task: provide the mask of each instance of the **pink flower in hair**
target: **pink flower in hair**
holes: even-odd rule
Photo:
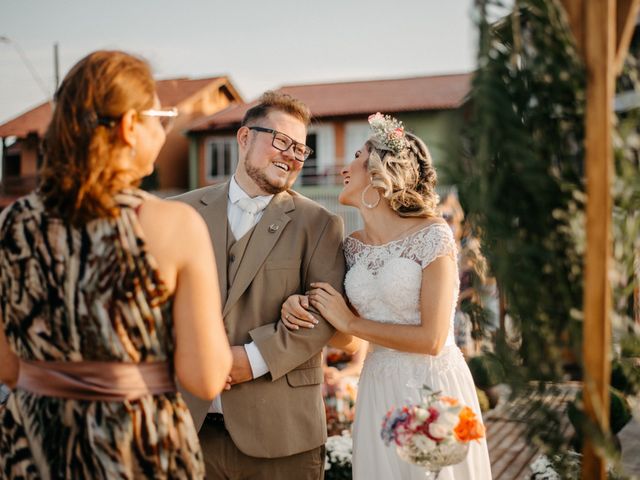
[[[384,117],[380,112],[376,112],[378,113],[372,114],[368,117],[368,122],[381,121],[385,120],[384,119]]]

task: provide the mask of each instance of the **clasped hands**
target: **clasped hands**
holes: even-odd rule
[[[281,319],[284,325],[291,330],[297,330],[301,327],[306,328],[313,328],[319,322],[308,310],[310,305],[316,309],[320,315],[338,330],[346,333],[350,333],[352,323],[357,317],[350,309],[341,293],[334,289],[330,284],[323,282],[310,283],[312,288],[306,295],[292,295],[284,303],[281,309]],[[253,376],[249,359],[244,346],[232,346],[231,350],[233,359],[231,371],[227,379],[225,390],[229,390],[234,385],[252,380]]]
[[[285,326],[291,330],[297,330],[301,327],[306,328],[314,328],[318,321],[309,310],[310,306],[316,309],[320,315],[338,330],[344,333],[350,334],[352,325],[357,318],[346,302],[343,296],[329,284],[324,282],[311,283],[312,288],[304,295],[291,295],[284,303],[281,309],[281,320]]]

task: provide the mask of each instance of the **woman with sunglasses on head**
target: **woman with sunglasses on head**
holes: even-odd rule
[[[314,327],[304,305],[313,307],[344,336],[352,335],[368,341],[370,346],[359,381],[353,436],[353,476],[355,480],[424,479],[425,471],[400,459],[393,447],[386,447],[380,435],[382,418],[390,408],[420,400],[420,388],[425,385],[468,406],[480,418],[480,410],[473,380],[463,357],[454,342],[453,321],[459,287],[455,242],[450,228],[437,213],[436,174],[426,145],[416,136],[406,132],[399,121],[379,113],[369,118],[372,134],[362,148],[356,152],[354,161],[342,170],[344,187],[339,196],[340,203],[358,208],[365,227],[347,237],[343,244],[347,268],[344,285],[351,306],[347,305],[342,295],[325,282],[314,283],[308,297],[291,296],[282,307],[282,320],[288,328]],[[469,452],[464,462],[443,468],[438,478],[442,480],[485,480],[491,478],[489,458],[485,439],[470,442]],[[333,338],[345,343],[347,339]]]
[[[122,52],[98,51],[86,56],[69,71],[56,94],[54,113],[45,138],[45,161],[38,190],[14,202],[0,214],[0,380],[14,389],[0,412],[0,478],[186,478],[204,478],[203,460],[192,419],[175,385],[175,378],[192,394],[209,400],[224,388],[232,359],[223,326],[213,253],[206,226],[196,211],[181,203],[162,201],[135,188],[142,177],[149,174],[166,137],[162,121],[175,117],[176,111],[161,108],[149,67],[144,61]]]

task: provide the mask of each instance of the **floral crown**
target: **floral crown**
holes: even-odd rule
[[[397,155],[409,145],[405,135],[404,127],[402,122],[388,115],[384,115],[379,112],[368,116],[368,121],[373,132],[373,138],[387,149]]]

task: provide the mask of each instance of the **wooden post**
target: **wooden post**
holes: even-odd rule
[[[633,34],[636,24],[636,20],[640,6],[640,0],[617,0],[616,11],[616,33],[615,56],[615,76],[621,72]]]
[[[573,35],[577,49],[583,59],[584,59],[584,43],[585,13],[585,2],[582,0],[560,0],[566,12],[571,31]]]
[[[564,7],[579,51],[584,58],[587,71],[586,131],[587,223],[587,242],[585,263],[584,322],[583,348],[584,366],[584,390],[585,408],[591,419],[597,422],[604,431],[609,431],[609,401],[611,325],[609,315],[611,304],[611,295],[608,279],[608,272],[611,255],[611,202],[610,188],[613,169],[612,134],[613,96],[615,92],[615,78],[622,68],[632,36],[640,6],[640,0],[560,0]],[[587,439],[585,443],[582,471],[582,479],[606,479],[605,464],[595,451],[592,443]]]
[[[589,3],[584,13],[584,51],[587,75],[586,120],[586,159],[587,222],[586,229],[587,239],[585,272],[583,356],[585,369],[584,376],[584,397],[586,413],[605,431],[609,431],[609,401],[611,324],[610,319],[611,295],[608,279],[608,274],[611,255],[611,218],[612,210],[610,189],[613,166],[612,135],[613,96],[615,85],[616,4],[614,0],[600,0]],[[597,454],[591,441],[587,438],[585,442],[582,471],[582,479],[606,479],[605,462]]]

